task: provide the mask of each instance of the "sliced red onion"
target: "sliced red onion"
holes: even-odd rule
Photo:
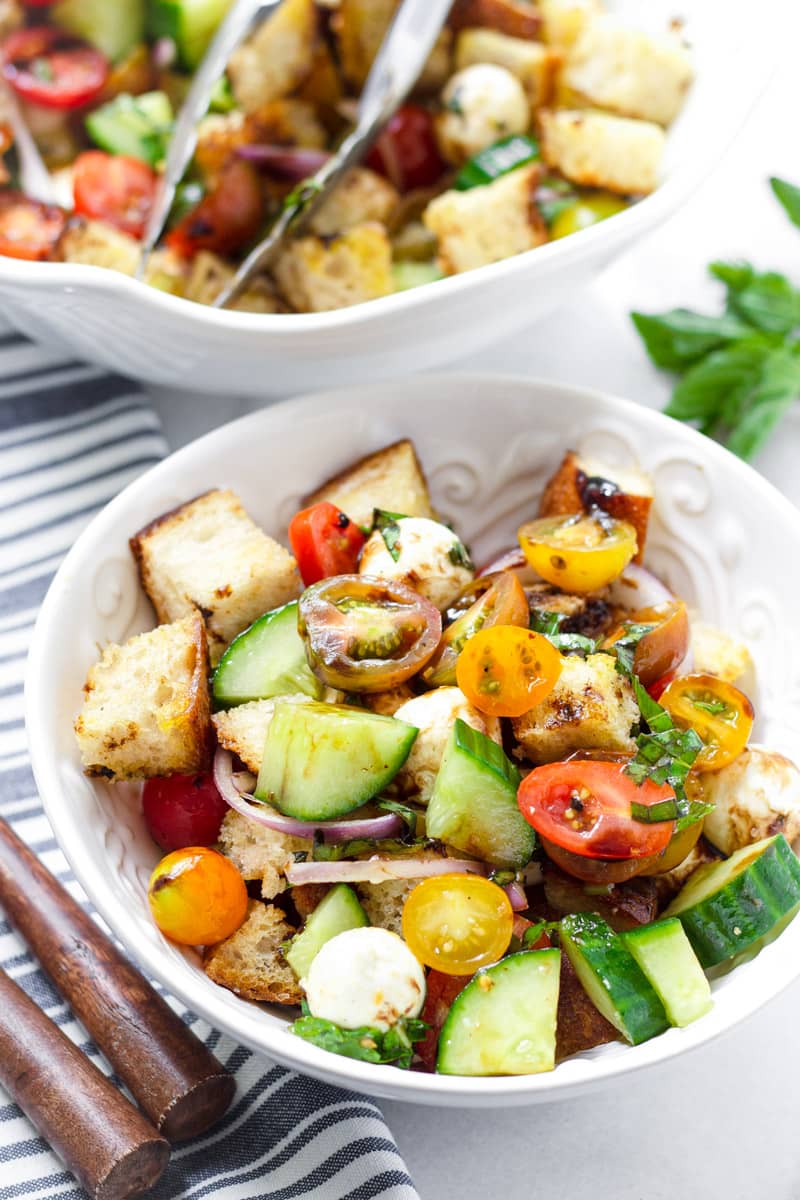
[[[381,858],[376,856],[365,860],[329,862],[303,862],[290,864],[285,871],[288,882],[293,885],[312,883],[362,882],[376,884],[403,879],[425,878],[453,873],[486,875],[486,867],[476,861],[447,858],[419,859],[409,858]]]
[[[523,586],[530,586],[542,581],[535,570],[529,565],[521,548],[517,546],[500,553],[477,572],[478,578],[508,570],[515,572]]]
[[[160,37],[154,43],[152,49],[152,59],[153,63],[157,68],[164,69],[168,68],[173,65],[177,57],[177,47],[175,41],[170,37]]]
[[[522,911],[528,908],[528,900],[524,889],[519,882],[515,881],[503,887],[510,902],[512,910],[516,912]]]
[[[402,831],[403,818],[394,813],[387,813],[377,817],[334,821],[305,822],[283,815],[270,806],[239,790],[232,767],[232,756],[229,751],[219,748],[215,755],[213,768],[215,784],[220,794],[227,804],[242,815],[265,827],[291,836],[312,839],[317,832],[322,832],[325,843],[334,844],[354,838],[382,839],[395,836]]]
[[[313,175],[325,164],[330,156],[327,152],[308,148],[258,144],[250,144],[236,148],[236,154],[258,166],[262,166],[279,177],[294,182],[301,182]]]
[[[531,862],[521,872],[523,885],[527,887],[539,885],[543,880],[542,865],[538,862]]]
[[[649,608],[674,601],[675,596],[658,577],[646,568],[632,563],[625,570],[620,577],[610,585],[609,596],[611,603],[632,610]]]

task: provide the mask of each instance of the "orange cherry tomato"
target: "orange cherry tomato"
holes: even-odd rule
[[[559,515],[540,518],[524,525],[518,531],[519,541],[528,563],[543,579],[567,592],[583,594],[598,590],[618,577],[637,553],[637,535],[632,525],[601,513],[581,514]]]
[[[456,667],[459,655],[467,641],[482,629],[505,625],[529,627],[530,611],[524,590],[518,578],[510,572],[504,572],[485,582],[488,586],[477,590],[473,581],[466,589],[471,596],[480,590],[482,594],[444,632],[437,651],[421,675],[428,685],[436,687],[456,684]]]
[[[476,708],[490,716],[518,717],[529,711],[549,695],[561,674],[563,659],[558,650],[543,635],[510,624],[481,630],[468,640],[458,659],[456,673],[458,686]]]
[[[634,670],[644,686],[649,687],[678,666],[684,659],[688,650],[690,633],[687,610],[683,601],[674,601],[637,611],[626,618],[625,624],[612,631],[603,646],[610,647],[623,636],[629,624],[651,624],[655,627],[638,642],[634,653]]]
[[[753,707],[747,696],[731,684],[709,674],[689,674],[675,679],[663,692],[659,701],[680,727],[694,729],[705,745],[693,764],[696,771],[716,771],[732,762],[744,750],[752,730],[754,715]]]
[[[509,899],[501,887],[482,877],[470,874],[454,874],[430,878],[417,885],[410,893],[405,903],[402,918],[403,936],[411,951],[421,962],[445,974],[458,976],[474,974],[479,968],[495,962],[507,951],[513,931],[514,915]]]
[[[240,927],[246,917],[248,897],[244,881],[232,862],[213,849],[195,846],[174,851],[161,860],[151,877],[148,889],[148,899],[153,917],[160,930],[173,941],[188,945],[211,945],[228,937]]]

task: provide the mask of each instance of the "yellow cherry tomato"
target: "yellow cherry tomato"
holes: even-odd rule
[[[627,202],[613,193],[600,191],[579,196],[575,203],[564,209],[555,217],[550,227],[550,239],[556,240],[582,230],[625,210],[628,206]]]
[[[189,847],[169,853],[156,867],[149,882],[148,899],[153,917],[160,930],[174,941],[188,945],[211,945],[228,937],[240,927],[246,917],[248,897],[244,881],[232,862],[216,851],[207,847]]]
[[[530,630],[514,626],[496,626],[480,631],[467,641],[457,661],[456,674],[458,686],[472,704],[482,712],[492,716],[518,717],[531,710],[552,691],[561,673],[563,662],[562,656],[547,638]]]
[[[543,579],[567,592],[586,593],[602,588],[619,576],[638,551],[636,532],[631,524],[602,514],[576,514],[544,517],[525,524],[518,532],[519,542],[529,564]]]
[[[696,771],[716,771],[732,762],[744,749],[751,733],[754,719],[754,710],[748,697],[734,686],[712,675],[698,673],[679,677],[672,682],[661,695],[659,701],[680,727],[694,729],[705,745],[693,764]]]
[[[509,899],[503,889],[483,877],[470,874],[453,874],[427,879],[413,889],[405,902],[402,919],[403,936],[411,951],[422,963],[448,975],[471,975],[480,968],[495,962],[507,951],[511,939],[514,916]]]
[[[650,861],[651,862],[636,874],[650,876],[663,874],[672,870],[683,862],[687,857],[698,841],[703,829],[704,820],[699,820],[676,833],[674,833],[663,854]]]

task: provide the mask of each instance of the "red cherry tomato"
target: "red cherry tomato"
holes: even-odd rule
[[[435,1071],[439,1035],[455,999],[471,980],[471,976],[461,976],[449,975],[431,968],[427,976],[426,1000],[420,1017],[429,1027],[424,1039],[414,1047],[427,1070]]]
[[[5,39],[1,48],[4,77],[20,96],[34,104],[57,109],[75,109],[87,104],[101,92],[109,72],[109,64],[104,55],[94,47],[53,26],[35,25],[17,30]]]
[[[217,841],[222,821],[229,808],[219,793],[210,773],[197,776],[175,775],[170,777],[149,779],[145,782],[142,793],[142,810],[149,831],[155,842],[165,850],[170,851],[198,845],[209,846]]]
[[[182,257],[191,258],[200,250],[208,250],[224,255],[234,253],[253,239],[260,230],[264,217],[264,198],[258,174],[252,164],[240,159],[233,159],[223,169],[216,188],[202,199],[195,209],[190,212],[167,234],[166,243]]]
[[[66,223],[66,215],[61,208],[35,201],[16,191],[10,190],[0,192],[0,255],[33,261],[38,261],[48,258]]]
[[[434,131],[432,117],[427,110],[417,104],[405,104],[399,108],[386,125],[366,157],[366,164],[372,169],[388,178],[400,192],[407,192],[417,188],[424,188],[435,184],[445,171],[445,165],[439,153]]]
[[[650,857],[663,851],[669,842],[675,825],[673,820],[650,823],[634,820],[631,814],[632,802],[648,806],[674,797],[674,790],[667,785],[657,785],[649,780],[640,785],[624,773],[624,764],[610,762],[574,760],[566,763],[554,763],[536,768],[523,780],[518,793],[518,803],[523,816],[543,838],[568,851],[588,858],[629,859]]]
[[[74,164],[73,187],[75,211],[80,214],[105,221],[135,237],[142,236],[155,195],[157,180],[155,174],[149,166],[135,158],[108,154],[102,151],[87,151],[79,156]]]
[[[650,695],[654,700],[658,701],[666,689],[678,675],[678,669],[677,668],[667,672],[659,678],[654,681],[647,689]]]
[[[296,514],[289,525],[288,536],[303,582],[307,586],[332,576],[357,573],[358,557],[366,539],[361,529],[334,505],[328,502],[320,502]]]

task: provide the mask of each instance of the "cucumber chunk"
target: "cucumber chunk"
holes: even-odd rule
[[[553,949],[512,954],[493,966],[480,971],[454,1001],[440,1035],[436,1067],[437,1073],[466,1076],[525,1075],[552,1070],[555,1062],[556,1022],[560,976],[560,951]]]
[[[331,819],[354,810],[380,792],[393,779],[407,758],[419,730],[406,722],[354,708],[313,702],[298,705],[277,700],[267,735],[264,756],[255,792],[256,797],[272,804],[285,814],[309,821]]]
[[[298,602],[294,601],[262,616],[232,642],[225,652],[214,674],[212,687],[215,701],[221,706],[228,707],[254,700],[299,693],[318,699],[322,696],[323,686],[308,666],[304,645],[297,628]]]
[[[114,62],[123,58],[145,37],[145,0],[126,0],[116,3],[111,0],[61,0],[49,10],[52,20],[64,30],[88,41]]]
[[[150,0],[150,25],[152,34],[157,37],[170,37],[175,41],[182,66],[190,70],[198,66],[217,28],[233,0]]]
[[[631,1044],[638,1044],[663,1032],[669,1025],[662,1002],[645,974],[622,940],[601,917],[593,913],[578,913],[565,916],[560,925],[561,944],[589,997],[603,1016],[618,1029]]]
[[[535,833],[519,811],[516,797],[521,777],[515,766],[492,739],[457,718],[443,756],[426,815],[427,836],[440,839],[464,852],[496,865],[512,869],[520,868],[529,862],[535,845]]]
[[[392,264],[391,272],[394,290],[400,292],[443,279],[443,275],[435,263],[400,260]]]
[[[308,917],[303,929],[293,937],[284,953],[285,958],[299,979],[305,978],[313,960],[324,944],[339,934],[348,930],[369,925],[369,920],[353,889],[341,882],[332,888]]]
[[[85,120],[86,129],[93,141],[107,152],[137,158],[154,167],[164,159],[172,127],[173,113],[170,101],[165,92],[156,91],[137,95],[122,94],[88,114]]]
[[[709,984],[678,918],[668,918],[628,931],[622,935],[625,944],[653,986],[664,1006],[668,1019],[673,1026],[686,1026],[709,1011],[713,1003]]]
[[[728,860],[703,866],[693,873],[682,890],[665,911],[664,916],[675,916],[679,919],[702,966],[708,969],[759,943],[764,944],[779,933],[800,908],[800,862],[783,835],[779,834],[737,851]]]

